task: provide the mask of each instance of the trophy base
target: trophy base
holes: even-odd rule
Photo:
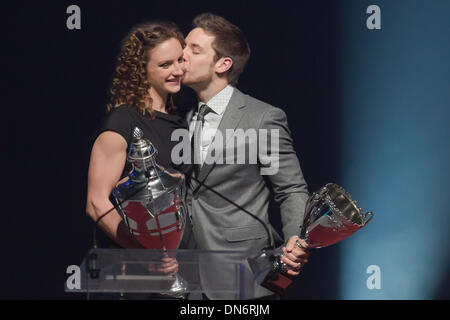
[[[256,282],[263,287],[271,291],[280,295],[283,295],[294,280],[294,278],[282,272],[279,253],[275,255],[273,252],[269,252],[263,251],[263,252],[252,257],[248,258],[248,262],[251,269],[254,275]]]
[[[263,287],[280,295],[284,295],[286,292],[287,288],[291,285],[293,281],[293,277],[290,276],[285,274],[273,272],[270,272],[266,277],[261,284]]]

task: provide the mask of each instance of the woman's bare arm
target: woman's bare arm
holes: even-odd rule
[[[105,131],[99,135],[94,144],[92,149],[88,175],[88,183],[87,204],[86,211],[89,217],[96,221],[106,212],[114,206],[108,198],[119,180],[126,161],[127,141],[119,134],[112,131]],[[98,226],[114,241],[119,245],[125,248],[143,248],[129,232],[124,222],[116,210],[114,210],[105,216],[99,221]]]

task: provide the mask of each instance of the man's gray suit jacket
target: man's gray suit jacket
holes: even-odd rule
[[[233,164],[221,163],[206,160],[196,178],[255,215],[269,226],[272,238],[279,245],[283,244],[282,239],[269,223],[269,202],[272,195],[280,207],[282,230],[286,240],[292,236],[298,235],[309,193],[302,173],[284,111],[242,93],[234,87],[234,91],[217,130],[225,137],[227,129],[241,129],[245,132],[249,129],[267,129],[269,134],[273,128],[279,130],[279,150],[271,150],[270,137],[267,149],[263,155],[258,147],[258,163]],[[265,229],[259,222],[209,190],[188,178],[186,201],[191,219],[197,249],[206,250],[258,251],[268,246],[268,238]],[[224,287],[229,283],[231,289],[235,280],[235,268],[217,261],[204,262],[199,271],[201,284],[209,299],[234,299],[236,295],[214,292],[215,288]],[[266,161],[264,154],[274,155],[278,151],[279,157],[279,167],[276,174],[261,175],[261,169]],[[274,294],[256,283],[252,288],[246,290],[246,298],[255,298]],[[187,116],[188,123],[194,114],[192,109]],[[216,150],[215,156],[225,152],[225,150]],[[224,141],[225,145],[231,141]],[[251,149],[248,145],[247,152]]]

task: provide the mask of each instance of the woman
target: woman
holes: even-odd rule
[[[142,130],[145,138],[150,140],[158,151],[157,162],[165,168],[183,170],[173,165],[170,157],[172,147],[177,143],[170,140],[172,131],[179,128],[188,128],[184,119],[171,113],[175,110],[172,96],[180,90],[184,69],[183,53],[184,41],[183,36],[174,26],[160,23],[140,25],[134,28],[123,41],[111,89],[111,100],[107,107],[109,111],[97,132],[91,155],[88,177],[87,213],[95,221],[113,207],[110,197],[111,192],[121,179],[127,176],[132,167],[126,160],[128,150],[132,140],[132,131],[137,126]],[[141,248],[142,246],[132,237],[118,213],[115,210],[101,218],[98,224],[108,237],[124,248]],[[166,271],[176,271],[176,264],[171,264]]]

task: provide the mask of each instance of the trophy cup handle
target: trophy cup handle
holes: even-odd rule
[[[373,216],[373,212],[367,212],[365,215],[365,219],[364,226],[367,225],[368,222],[372,219],[374,215]]]

